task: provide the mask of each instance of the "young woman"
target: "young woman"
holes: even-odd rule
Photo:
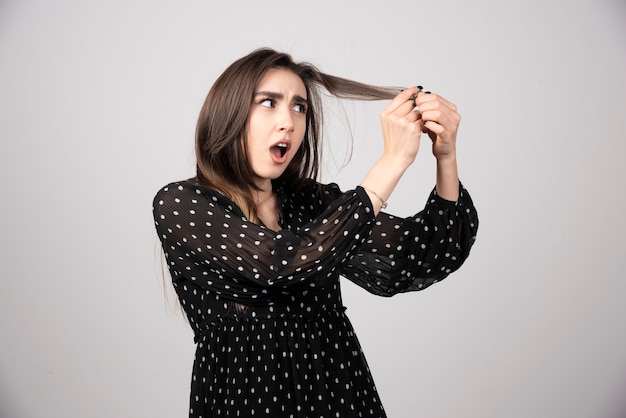
[[[458,180],[455,143],[460,119],[455,106],[445,99],[414,86],[403,90],[375,87],[324,74],[308,63],[294,63],[289,55],[262,48],[236,61],[221,75],[210,90],[199,117],[196,135],[197,175],[192,179],[171,183],[157,193],[153,206],[155,222],[178,297],[193,329],[197,346],[191,386],[189,417],[385,417],[385,413],[360,346],[342,305],[339,276],[345,277],[374,294],[385,296],[426,288],[458,269],[467,257],[476,235],[479,221],[471,199]],[[320,87],[339,98],[370,100],[393,99],[380,116],[385,150],[360,184],[343,193],[336,184],[323,185],[317,182],[321,114]],[[422,211],[406,220],[381,212],[402,175],[415,159],[423,132],[430,137],[437,164],[436,186]]]

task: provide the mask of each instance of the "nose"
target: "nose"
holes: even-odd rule
[[[283,108],[279,113],[278,111],[278,116],[277,127],[280,132],[285,131],[290,132],[294,130],[295,123],[293,117],[291,110],[287,108]]]

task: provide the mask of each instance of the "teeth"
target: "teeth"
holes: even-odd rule
[[[282,148],[287,148],[287,144],[283,143],[280,143],[276,145],[279,147]]]

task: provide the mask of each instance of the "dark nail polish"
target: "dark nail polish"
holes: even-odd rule
[[[427,94],[431,94],[431,92],[430,91],[426,91],[423,93]]]
[[[423,90],[423,87],[421,85],[419,85],[417,86],[418,90],[421,90],[419,91]]]

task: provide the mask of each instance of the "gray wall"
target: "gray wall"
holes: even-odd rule
[[[466,265],[447,280],[423,292],[387,299],[377,298],[348,283],[344,285],[346,303],[390,417],[626,417],[626,318],[624,173],[626,93],[626,6],[619,0],[440,1],[224,2],[5,0],[0,3],[0,170],[1,176],[0,417],[185,417],[194,346],[190,331],[163,293],[158,247],[151,219],[151,197],[163,183],[193,175],[193,129],[198,110],[213,80],[233,60],[260,46],[272,46],[314,63],[326,72],[371,83],[398,85],[421,84],[457,103],[463,118],[459,135],[460,174],[475,200],[482,222],[477,243]],[[348,103],[332,106],[324,181],[336,180],[345,189],[355,187],[380,152],[378,114],[385,103]],[[425,140],[417,161],[390,200],[389,210],[403,216],[419,210],[434,182],[434,161]],[[349,165],[340,168],[351,137],[343,116],[351,120],[355,152]]]

